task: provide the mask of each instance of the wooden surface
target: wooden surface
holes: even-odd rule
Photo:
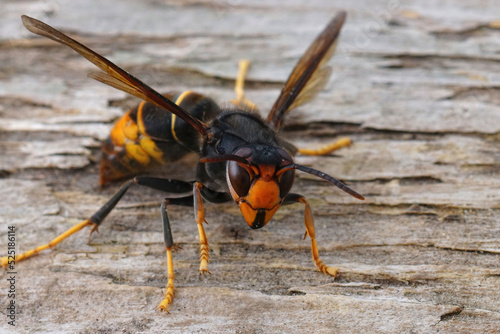
[[[309,241],[303,241],[303,208],[299,205],[282,208],[263,230],[249,230],[235,204],[207,205],[207,234],[211,249],[210,276],[199,276],[197,232],[191,208],[171,208],[174,238],[184,249],[174,255],[177,291],[170,315],[155,313],[166,283],[166,268],[159,209],[162,193],[133,188],[88,244],[87,230],[52,249],[17,265],[16,302],[18,310],[16,331],[24,333],[194,333],[198,332],[265,333],[500,333],[500,8],[497,1],[308,1],[198,1],[164,0],[132,1],[2,0],[0,22],[0,251],[7,253],[7,226],[16,225],[18,252],[33,248],[88,217],[116,191],[118,184],[101,190],[97,185],[100,140],[106,137],[113,121],[138,101],[85,77],[93,66],[65,47],[29,34],[21,25],[20,14],[29,14],[71,34],[161,91],[192,89],[212,96],[224,106],[233,96],[233,84],[239,58],[252,60],[247,96],[266,113],[279,93],[280,87],[306,47],[340,8],[349,12],[332,65],[335,71],[329,84],[316,100],[289,115],[285,136],[302,147],[318,145],[349,135],[355,144],[330,157],[297,157],[297,161],[340,178],[368,198],[363,203],[308,175],[300,174],[293,189],[306,195],[312,205],[321,255],[325,263],[341,267],[338,280],[316,272],[310,257]],[[193,171],[188,160],[161,170],[160,175],[189,179]],[[4,313],[8,302],[5,272],[0,273],[0,302]],[[4,316],[0,321],[0,332],[12,331]]]

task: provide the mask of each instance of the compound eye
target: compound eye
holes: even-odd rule
[[[248,172],[244,168],[240,167],[236,161],[229,161],[228,169],[228,173],[230,185],[237,194],[241,197],[245,196],[248,194],[251,184],[251,178]]]
[[[279,181],[280,197],[283,198],[287,195],[291,188],[293,184],[294,180],[295,170],[293,169],[287,171],[283,173]]]

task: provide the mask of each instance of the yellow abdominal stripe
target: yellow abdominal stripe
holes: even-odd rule
[[[128,155],[136,161],[143,165],[149,165],[152,157],[156,161],[162,164],[163,163],[163,153],[149,137],[143,136],[137,144],[137,142],[128,140],[125,145],[125,149]]]
[[[131,140],[136,140],[138,136],[138,126],[130,119],[125,125],[124,129],[123,127],[123,132],[126,138],[130,139]]]
[[[146,166],[150,164],[152,158],[160,162],[162,161],[162,152],[158,149],[153,141],[147,135],[142,116],[143,109],[146,102],[144,101],[139,104],[137,115],[137,124],[131,121],[126,123],[126,124],[123,128],[123,132],[126,138],[124,146],[128,156],[142,165]]]
[[[174,114],[172,114],[171,123],[171,128],[172,136],[173,136],[175,140],[179,142],[179,140],[177,136],[175,131],[175,127],[176,115]],[[179,96],[175,102],[176,104],[180,106],[185,97],[192,93],[191,91],[186,91],[179,95]]]
[[[151,157],[155,160],[160,163],[164,163],[163,158],[163,152],[157,147],[155,143],[150,137],[144,136],[140,139],[140,147]]]
[[[146,134],[146,130],[143,120],[142,112],[143,114],[143,108],[146,102],[144,101],[142,101],[138,107],[137,114],[137,123],[139,131],[142,134]]]
[[[126,151],[128,155],[136,161],[143,165],[148,165],[150,162],[150,158],[146,152],[137,144],[133,142],[128,142],[125,146]]]
[[[143,121],[143,109],[146,102],[142,101],[138,107],[137,112],[137,124],[131,121],[126,123],[123,127],[123,133],[126,138],[124,143],[127,154],[133,159],[142,165],[146,165],[150,164],[152,158],[161,164],[164,164],[163,157],[163,152],[158,148],[153,140],[148,136],[145,125]],[[171,131],[172,135],[176,141],[179,141],[175,131],[176,114],[171,114]],[[193,92],[190,91],[185,91],[176,99],[175,104],[180,105],[185,98]]]

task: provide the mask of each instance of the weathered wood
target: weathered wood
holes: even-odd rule
[[[299,174],[294,189],[308,197],[314,214],[320,253],[324,262],[342,269],[337,280],[314,271],[308,240],[304,241],[303,208],[298,205],[281,208],[264,230],[249,230],[235,204],[207,205],[207,235],[211,249],[210,276],[198,276],[198,235],[191,209],[175,207],[170,210],[174,240],[184,248],[174,255],[177,293],[169,315],[153,312],[163,295],[166,282],[166,263],[159,209],[162,194],[148,189],[132,189],[89,242],[84,231],[50,250],[16,266],[16,329],[20,332],[136,332],[343,333],[500,333],[500,29],[499,7],[495,1],[411,2],[362,0],[355,2],[317,0],[301,1],[197,1],[24,1],[4,0],[0,14],[0,255],[7,252],[7,226],[16,225],[17,251],[24,251],[47,241],[89,216],[117,190],[118,184],[101,190],[97,185],[99,141],[106,137],[113,121],[138,101],[84,77],[94,67],[70,50],[34,36],[21,27],[20,14],[29,14],[67,32],[161,91],[189,89],[205,93],[226,105],[232,97],[238,59],[252,60],[246,94],[266,114],[298,58],[330,18],[341,8],[349,12],[332,65],[335,74],[318,98],[290,115],[283,135],[301,146],[321,145],[347,135],[354,139],[354,146],[327,157],[297,157],[297,161],[340,178],[368,198],[362,203],[310,175]],[[192,178],[193,157],[157,172],[170,178]],[[9,301],[6,271],[0,273],[0,304],[4,309]],[[0,331],[12,330],[5,317],[0,322]]]

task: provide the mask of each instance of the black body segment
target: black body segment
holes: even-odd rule
[[[185,121],[175,115],[170,113],[164,109],[150,103],[146,103],[143,109],[139,112],[138,108],[134,109],[141,133],[148,136],[158,145],[176,142],[187,150],[190,151],[198,152],[203,137]],[[218,105],[211,99],[203,95],[190,91],[186,91],[179,94],[165,94],[165,96],[174,102],[194,117],[204,123],[208,123],[215,119],[220,112]],[[161,151],[168,154],[169,148],[166,147]],[[170,161],[174,159],[167,159]]]
[[[172,247],[174,244],[171,229],[170,222],[168,218],[167,205],[169,202],[168,200],[164,200],[161,205],[161,213],[163,225],[164,239],[165,246],[167,249]]]
[[[102,222],[108,215],[113,209],[123,196],[134,183],[134,181],[130,180],[125,183],[115,194],[109,201],[105,204],[95,213],[90,217],[89,221],[97,226],[99,226]]]
[[[233,153],[243,146],[268,147],[280,147],[280,140],[277,135],[261,117],[260,115],[251,112],[239,110],[223,110],[220,114],[212,123],[209,132],[211,139],[203,143],[200,156],[203,157],[215,157]],[[226,177],[226,168],[227,162],[224,161],[220,162],[199,164],[197,174],[198,180],[212,189],[222,192],[229,192]]]
[[[103,142],[100,175],[100,184],[104,185],[110,182],[141,174],[168,163],[179,159],[191,152],[198,152],[203,138],[197,131],[184,120],[156,105],[143,101],[141,104],[127,112],[115,125],[111,131],[110,136]],[[164,95],[196,118],[205,123],[211,122],[220,113],[220,109],[213,100],[200,94],[188,91],[178,94],[169,93]]]

